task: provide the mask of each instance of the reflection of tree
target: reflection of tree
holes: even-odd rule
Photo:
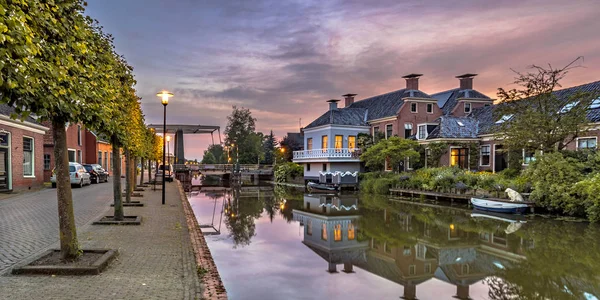
[[[239,245],[245,246],[250,244],[252,237],[256,235],[255,230],[255,219],[259,218],[263,209],[263,202],[257,197],[245,197],[242,199],[239,198],[240,193],[239,189],[234,188],[232,192],[232,197],[227,202],[227,206],[225,223],[233,240],[235,249]]]
[[[285,220],[289,223],[293,221],[293,216],[292,212],[294,209],[298,209],[302,208],[304,199],[304,190],[296,188],[279,185],[274,185],[274,191],[276,199],[276,203],[281,214]],[[282,205],[285,201],[285,203],[282,207]]]

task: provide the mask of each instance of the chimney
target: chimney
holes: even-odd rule
[[[418,90],[419,88],[418,81],[420,76],[424,75],[422,74],[418,74],[412,73],[414,74],[409,74],[402,77],[406,79],[406,89],[411,90]]]
[[[460,75],[455,77],[458,78],[460,83],[460,90],[471,89],[473,89],[473,77],[477,76],[477,74],[466,73],[468,74],[466,74]]]
[[[330,111],[335,110],[337,110],[338,109],[337,104],[340,100],[334,99],[332,99],[327,101],[329,104],[329,109]]]
[[[348,93],[350,94],[341,95],[344,97],[345,101],[345,107],[347,107],[354,103],[354,97],[358,94],[354,94]]]

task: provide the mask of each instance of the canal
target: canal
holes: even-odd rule
[[[410,202],[378,196],[352,195],[330,196],[305,194],[301,191],[276,186],[244,187],[238,188],[215,188],[192,194],[189,199],[200,224],[230,299],[490,299],[600,299],[600,226],[531,216],[513,217],[477,213],[462,207],[452,207]]]

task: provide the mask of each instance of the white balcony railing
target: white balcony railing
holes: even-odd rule
[[[309,150],[293,151],[293,159],[301,159],[324,158],[350,158],[359,159],[360,155],[360,149],[352,148],[354,149],[344,148],[329,148],[325,149],[317,149]]]

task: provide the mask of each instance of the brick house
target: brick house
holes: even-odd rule
[[[14,108],[4,104],[0,105],[0,192],[25,190],[42,186],[44,181],[43,176],[43,139],[44,135],[49,128],[41,125],[33,117],[28,117],[23,121],[10,119],[10,115],[15,112]]]
[[[403,77],[406,81],[406,88],[354,102],[355,94],[345,94],[345,108],[338,108],[337,104],[340,100],[329,100],[329,110],[312,122],[302,130],[304,134],[304,150],[293,152],[293,161],[304,166],[304,181],[330,181],[328,175],[352,173],[354,177],[364,169],[359,157],[356,141],[357,135],[361,133],[379,134],[385,138],[392,136],[415,139],[426,148],[425,155],[430,155],[429,144],[441,142],[449,146],[440,158],[440,165],[498,172],[508,167],[508,156],[500,141],[494,140],[494,125],[509,120],[511,116],[503,116],[496,120],[493,113],[496,107],[491,98],[473,88],[473,79],[477,74],[468,73],[456,77],[459,81],[459,87],[429,95],[419,89],[419,79],[422,74],[410,74]],[[573,142],[567,145],[567,149],[597,148],[597,142],[600,131],[600,99],[596,99],[588,112],[589,130]],[[558,97],[565,100],[578,91],[600,91],[600,81],[564,89],[555,92]],[[521,161],[525,167],[533,159],[533,153],[522,151]],[[405,170],[412,168],[408,160],[403,166]],[[386,166],[386,170],[391,170],[391,166]]]
[[[85,129],[82,124],[67,124],[66,129],[66,135],[69,162],[73,162],[84,163],[85,143],[86,138]],[[50,128],[44,137],[44,142],[43,146],[44,150],[44,181],[49,182],[52,175],[52,171],[55,167],[54,158],[54,143],[51,122],[49,121],[44,121],[43,124]]]

